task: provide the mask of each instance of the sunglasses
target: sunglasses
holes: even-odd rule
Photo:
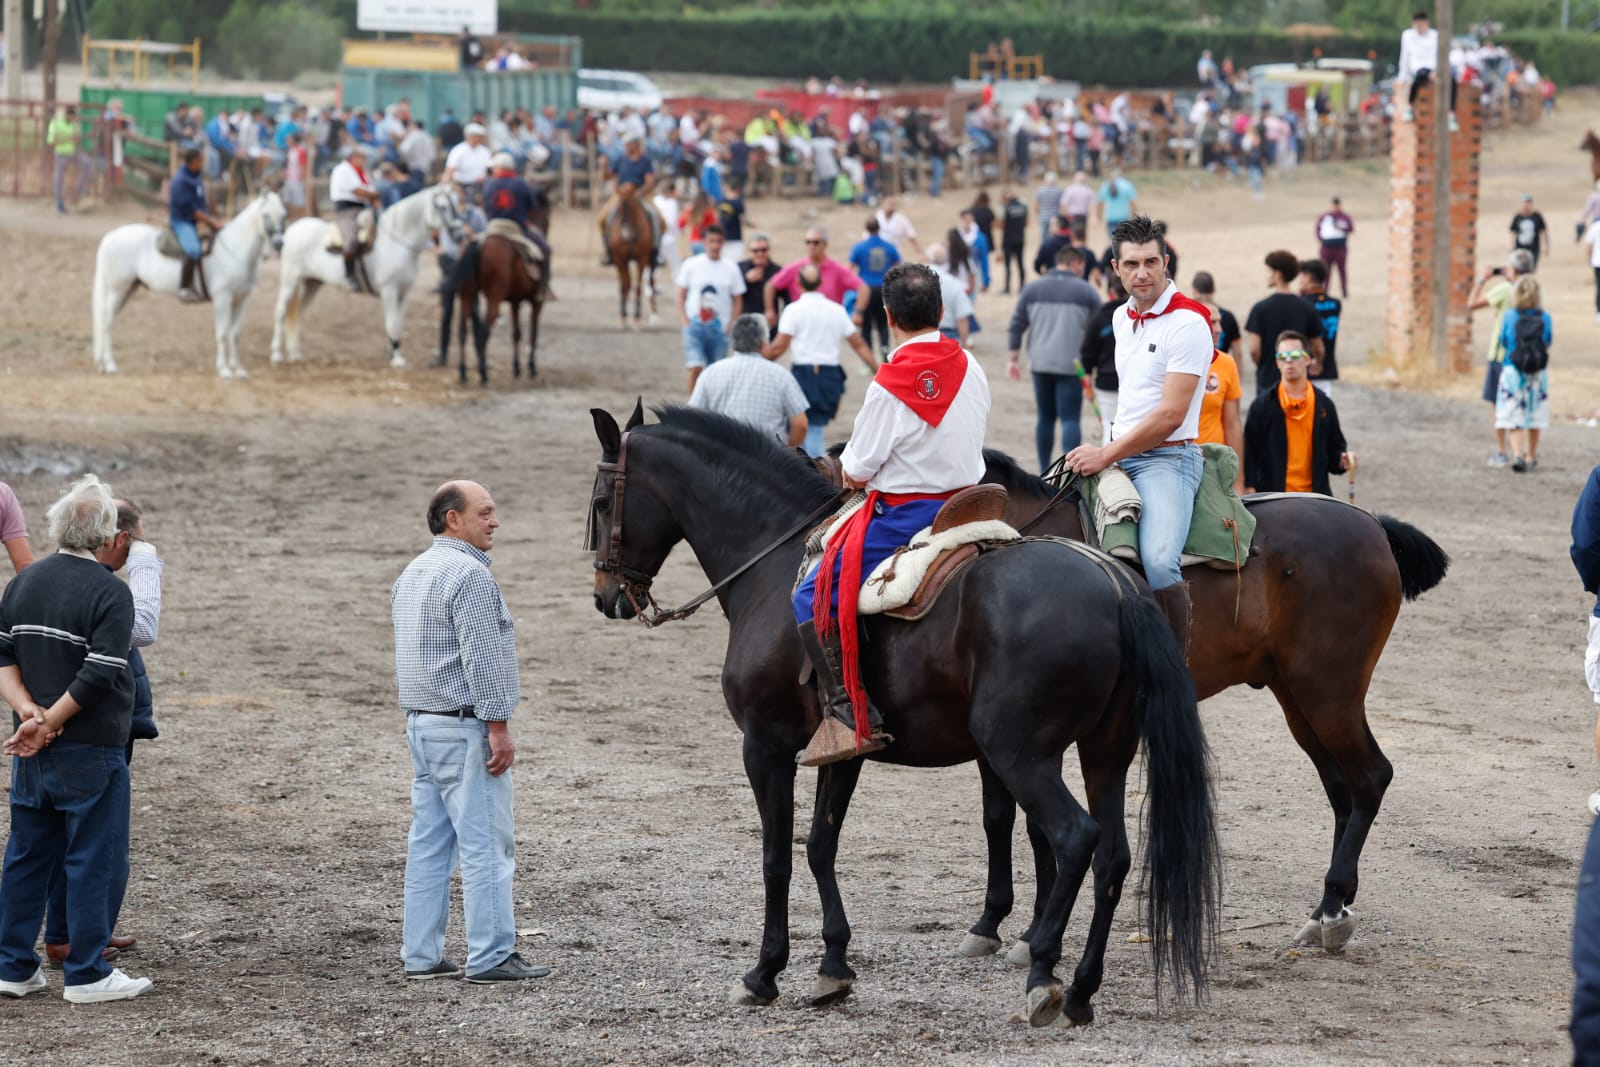
[[[818,245],[826,243],[819,239],[806,239],[804,243],[807,245]]]
[[[756,247],[751,249],[752,254],[767,254],[770,250],[766,247]]]
[[[1292,362],[1297,360],[1310,358],[1310,353],[1304,350],[1297,349],[1278,353],[1276,355],[1277,362]]]

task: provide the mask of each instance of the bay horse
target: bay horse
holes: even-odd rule
[[[455,273],[459,304],[458,338],[460,342],[459,379],[463,385],[467,380],[465,339],[469,322],[472,328],[481,385],[488,383],[487,346],[502,303],[510,303],[513,371],[515,378],[521,378],[519,347],[521,339],[520,305],[530,304],[528,370],[530,379],[536,376],[536,354],[539,323],[550,266],[549,260],[531,270],[514,242],[491,233],[465,245]],[[535,209],[528,220],[543,236],[549,233],[550,202],[541,187],[535,187]],[[481,319],[478,313],[478,297],[481,293],[487,306]]]
[[[1090,999],[1100,986],[1112,920],[1131,861],[1124,820],[1126,777],[1142,740],[1146,754],[1144,906],[1159,1000],[1165,982],[1201,994],[1212,955],[1221,892],[1210,760],[1192,684],[1171,630],[1144,583],[1087,547],[1051,540],[1023,543],[984,555],[961,572],[921,622],[864,617],[863,678],[896,741],[871,759],[908,766],[941,767],[976,760],[1024,809],[1049,851],[1055,872],[1032,942],[1026,1002],[1030,1023],[1044,1026],[1064,1012],[1077,1025],[1093,1021]],[[646,426],[638,406],[624,429],[604,410],[591,411],[601,451],[589,512],[596,609],[607,618],[632,619],[654,605],[649,586],[674,545],[685,541],[716,586],[699,600],[647,622],[682,617],[714,593],[729,621],[729,640],[722,672],[723,695],[743,738],[743,760],[761,818],[765,916],[759,959],[733,991],[738,1004],[770,1005],[789,957],[788,903],[792,864],[796,756],[821,719],[815,688],[801,682],[805,657],[790,603],[806,530],[839,505],[839,494],[801,457],[745,424],[698,408],[658,408],[659,422]],[[846,959],[850,930],[834,871],[839,834],[864,761],[856,759],[820,767],[807,853],[822,902],[825,949],[812,1003],[830,1003],[850,994],[855,974]],[[1092,864],[1093,914],[1082,958],[1066,991],[1053,973],[1074,899]],[[1061,780],[1062,753],[1076,742],[1086,779],[1087,814]]]
[[[619,320],[624,329],[628,327],[627,305],[630,288],[633,294],[633,329],[639,329],[644,291],[649,288],[651,325],[657,322],[656,297],[650,278],[654,268],[653,233],[648,213],[638,193],[637,187],[630,183],[623,183],[617,187],[618,204],[607,233],[608,250],[618,276],[619,294]]]
[[[1593,130],[1588,130],[1579,146],[1580,150],[1588,151],[1591,156],[1591,168],[1593,180],[1600,181],[1600,139]]]
[[[1202,566],[1185,568],[1192,601],[1190,667],[1198,697],[1202,700],[1241,683],[1271,690],[1283,710],[1291,733],[1315,766],[1334,813],[1333,849],[1320,901],[1297,937],[1301,942],[1338,952],[1352,938],[1356,925],[1350,906],[1357,895],[1359,857],[1394,772],[1368,726],[1365,701],[1372,674],[1402,605],[1441,583],[1451,561],[1442,549],[1421,531],[1393,517],[1373,514],[1328,497],[1299,494],[1250,503],[1257,525],[1249,561],[1238,573]],[[1006,454],[986,449],[987,481],[1008,489],[1007,522],[1029,532],[1084,540],[1075,487],[1059,498],[1054,484],[1025,471]],[[1015,807],[994,775],[981,766],[990,878],[984,911],[962,947],[967,955],[999,950],[998,924],[1012,909],[1011,839]],[[1045,865],[1051,858],[1035,844],[1036,864]],[[1038,905],[1024,942],[1039,924]],[[1011,958],[1016,963],[1023,953],[1014,945]]]

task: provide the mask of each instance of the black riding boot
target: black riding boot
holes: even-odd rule
[[[813,667],[824,718],[807,747],[796,757],[801,766],[813,767],[849,759],[881,750],[893,739],[884,732],[880,712],[869,702],[869,737],[857,747],[855,735],[855,715],[843,682],[843,657],[837,625],[824,638],[818,635],[814,621],[799,625],[799,631]]]
[[[1190,625],[1192,616],[1192,608],[1187,581],[1153,592],[1175,635],[1186,666],[1188,662]]]
[[[343,258],[347,285],[353,292],[361,292],[361,286],[356,274],[357,260],[355,256],[346,253]]]
[[[204,299],[194,285],[196,272],[200,262],[192,257],[185,256],[182,262],[180,285],[178,295],[181,302],[188,303],[199,303]]]

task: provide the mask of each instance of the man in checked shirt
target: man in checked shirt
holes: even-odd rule
[[[467,946],[466,981],[483,985],[544,977],[552,969],[527,963],[516,951],[512,893],[515,863],[511,768],[516,754],[507,725],[521,695],[512,619],[489,568],[493,537],[499,523],[489,490],[475,482],[455,481],[436,489],[426,513],[434,544],[407,567],[394,585],[391,599],[396,648],[396,677],[414,771],[405,892],[402,956],[408,981],[459,977],[463,970],[443,955],[453,868],[461,867]]]

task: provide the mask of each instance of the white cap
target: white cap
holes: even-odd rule
[[[516,166],[515,161],[509,153],[503,152],[498,152],[491,158],[490,165],[491,169],[500,170],[515,170]]]
[[[465,127],[464,134],[467,136],[477,135],[482,136],[486,136],[487,130],[481,123],[472,122]]]

